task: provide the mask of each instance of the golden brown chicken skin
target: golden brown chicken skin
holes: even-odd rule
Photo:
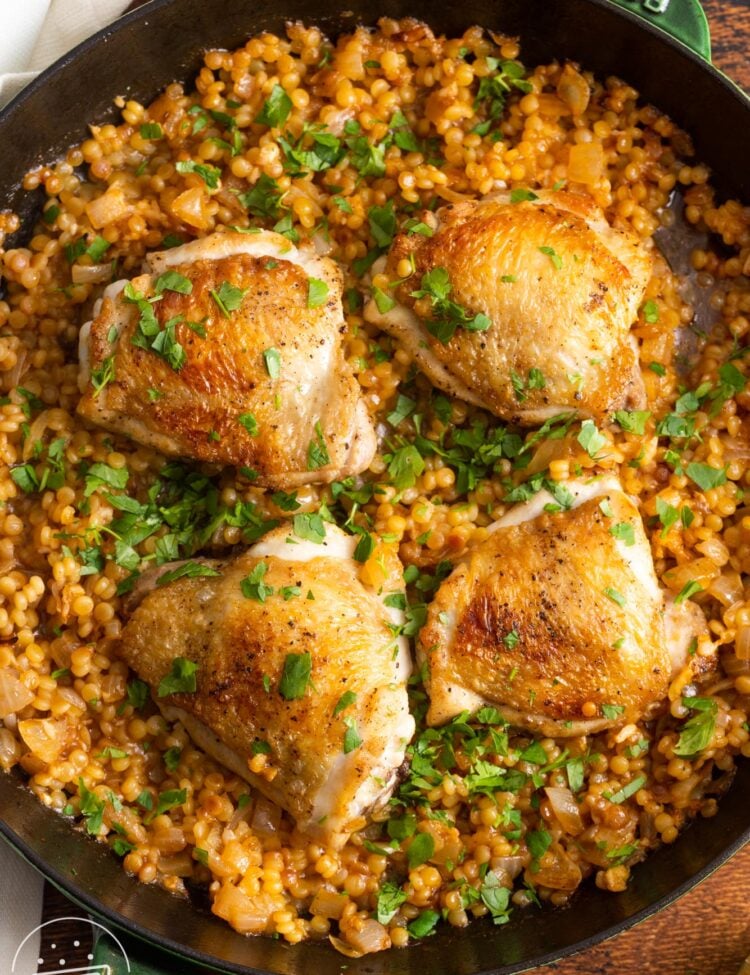
[[[383,605],[386,594],[403,588],[402,568],[396,555],[386,555],[387,576],[378,592],[359,581],[359,564],[351,557],[356,540],[329,524],[322,544],[299,539],[287,526],[275,530],[241,556],[229,562],[204,561],[200,564],[218,575],[179,579],[154,588],[141,601],[124,629],[118,647],[119,654],[147,682],[167,719],[179,719],[198,745],[291,814],[302,831],[334,846],[342,845],[351,831],[364,825],[367,811],[388,799],[414,728],[405,687],[411,664],[405,638],[394,638],[392,626],[402,621],[398,612]],[[195,692],[159,695],[160,684],[180,658],[197,665]],[[309,679],[286,680],[291,668],[309,664]]]
[[[343,349],[342,274],[332,261],[298,250],[276,233],[219,234],[148,257],[149,272],[134,279],[125,290],[121,282],[107,290],[94,321],[81,332],[81,415],[99,425],[129,436],[168,455],[250,468],[259,484],[279,488],[330,480],[360,472],[370,464],[376,445],[373,427]],[[150,348],[152,337],[143,338],[143,311],[154,316],[160,333],[167,332],[167,341]],[[176,274],[171,283],[189,293],[171,289],[164,275]]]
[[[690,639],[696,631],[696,616],[706,625],[698,607],[672,607],[670,647],[665,631],[663,595],[656,580],[651,553],[638,510],[613,477],[571,484],[572,510],[544,511],[555,499],[545,491],[511,511],[491,528],[489,538],[477,545],[439,588],[420,636],[419,657],[428,664],[430,705],[427,722],[437,726],[465,710],[472,712],[484,704],[496,705],[509,722],[547,735],[576,736],[642,717],[653,703],[664,700],[672,671],[685,662]]]
[[[513,203],[507,193],[443,208],[432,218],[436,230],[430,237],[408,232],[397,235],[390,249],[385,270],[392,281],[404,277],[404,263],[413,262],[413,271],[398,288],[396,308],[380,312],[374,299],[368,303],[364,316],[400,340],[433,383],[451,394],[482,407],[507,420],[532,426],[564,410],[577,409],[581,415],[601,418],[616,407],[642,407],[645,394],[635,346],[629,334],[650,275],[652,258],[630,234],[612,229],[589,197],[565,191],[539,191],[536,199]],[[459,326],[447,342],[431,333],[428,322],[442,319],[430,297],[417,300],[411,293],[424,288],[424,276],[440,268],[446,270],[452,288],[448,298],[463,308],[471,319],[479,312],[491,319],[490,328],[478,331]]]

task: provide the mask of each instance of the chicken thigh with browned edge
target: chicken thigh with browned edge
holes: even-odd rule
[[[414,728],[405,688],[411,665],[406,638],[395,635],[404,613],[383,603],[389,594],[403,589],[402,567],[396,555],[384,554],[385,578],[377,592],[359,580],[360,565],[352,558],[357,539],[328,524],[322,542],[299,539],[289,527],[277,527],[238,559],[178,564],[167,584],[158,584],[170,565],[158,570],[154,588],[140,602],[122,632],[117,651],[147,683],[166,718],[180,720],[197,745],[290,813],[301,831],[335,846],[341,846],[352,831],[365,825],[367,812],[389,798]],[[173,671],[194,672],[195,692],[168,693]],[[262,753],[262,768],[252,759]]]
[[[328,482],[367,469],[376,449],[375,433],[358,383],[346,359],[343,346],[342,273],[331,260],[297,248],[277,233],[217,234],[147,257],[147,273],[109,286],[93,321],[82,328],[80,342],[80,414],[98,425],[129,436],[166,454],[241,467],[260,485],[283,489],[311,482]]]
[[[686,662],[691,639],[706,631],[706,622],[698,606],[667,603],[656,579],[650,547],[638,510],[614,476],[568,483],[569,509],[564,511],[549,491],[540,491],[531,501],[515,506],[489,528],[490,536],[471,550],[440,587],[428,610],[427,623],[420,633],[419,656],[428,666],[429,724],[440,725],[464,711],[473,712],[485,704],[495,705],[508,722],[548,736],[579,736],[642,717],[652,704],[664,700],[672,673]]]
[[[397,301],[377,295],[366,306],[365,317],[398,339],[433,383],[446,392],[491,411],[505,420],[534,426],[562,411],[574,409],[584,416],[602,418],[615,408],[642,408],[645,396],[635,343],[629,333],[651,272],[651,255],[630,233],[613,229],[589,197],[564,191],[537,191],[514,203],[506,192],[477,201],[462,202],[424,216],[421,233],[404,231],[394,239],[384,267],[392,281],[402,279],[394,294]],[[433,221],[433,235],[424,237],[425,221]],[[411,263],[411,274],[403,266]]]

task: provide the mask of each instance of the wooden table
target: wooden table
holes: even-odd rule
[[[750,954],[750,849],[749,845],[700,886],[655,917],[606,943],[565,961],[533,970],[538,975],[639,975],[736,975],[744,958]],[[750,0],[702,0],[711,26],[714,63],[750,92]],[[79,913],[49,884],[45,893],[44,919]],[[81,944],[82,962],[89,947],[85,941]],[[133,8],[144,0],[134,0]]]

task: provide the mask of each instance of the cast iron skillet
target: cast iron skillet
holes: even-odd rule
[[[358,23],[373,24],[379,15],[425,19],[437,32],[455,34],[476,23],[522,37],[522,59],[529,65],[556,58],[571,58],[604,76],[616,72],[693,134],[698,158],[714,168],[714,182],[723,194],[750,200],[750,168],[737,162],[750,158],[750,101],[713,67],[662,32],[604,0],[488,0],[435,6],[431,0],[346,0],[346,13],[330,0],[155,0],[85,43],[54,66],[0,115],[0,207],[12,208],[24,218],[18,241],[28,234],[43,200],[20,190],[21,176],[32,166],[55,158],[85,135],[85,122],[113,119],[112,98],[120,93],[148,102],[167,82],[190,77],[199,65],[201,52],[210,47],[234,48],[260,29],[282,33],[285,21],[299,19],[316,23],[332,36]],[[45,875],[81,905],[108,923],[180,956],[179,971],[185,973],[187,959],[231,972],[339,975],[344,964],[348,975],[476,975],[481,972],[509,975],[587,947],[645,918],[699,882],[750,838],[750,820],[744,795],[750,786],[750,764],[745,763],[715,818],[696,822],[673,846],[661,848],[637,868],[625,893],[608,895],[587,884],[567,910],[517,911],[508,926],[497,928],[482,920],[461,931],[445,926],[422,944],[357,960],[345,959],[324,944],[290,946],[269,939],[241,937],[204,909],[127,878],[112,854],[39,804],[16,775],[0,775],[0,834]]]

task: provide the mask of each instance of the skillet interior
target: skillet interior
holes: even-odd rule
[[[120,93],[148,101],[167,82],[191,75],[205,47],[235,47],[254,31],[281,30],[286,19],[311,19],[333,36],[357,22],[372,23],[378,15],[419,17],[440,31],[459,32],[476,22],[522,36],[522,58],[530,64],[566,55],[601,74],[616,73],[634,82],[645,99],[654,101],[694,135],[698,157],[715,169],[715,182],[724,193],[750,199],[750,171],[735,164],[750,155],[750,104],[724,77],[653,30],[601,0],[500,0],[478,0],[467,13],[457,5],[436,10],[425,0],[413,0],[406,11],[398,0],[381,0],[376,11],[362,0],[348,4],[352,16],[337,12],[333,3],[286,0],[282,7],[264,0],[251,5],[241,0],[157,0],[85,44],[35,83],[0,118],[4,163],[0,181],[0,204],[22,214],[21,239],[43,197],[23,193],[17,184],[26,169],[58,155],[84,136],[83,122],[112,118],[111,98]],[[700,820],[671,847],[662,848],[636,869],[627,892],[606,896],[589,885],[567,911],[517,912],[511,924],[499,929],[480,922],[463,931],[445,928],[421,945],[353,961],[315,943],[293,948],[271,940],[242,938],[213,916],[190,908],[161,891],[128,879],[108,852],[44,809],[22,786],[21,777],[0,775],[0,829],[24,854],[83,905],[134,932],[203,962],[220,959],[229,971],[330,974],[342,972],[403,975],[425,971],[435,975],[472,975],[479,972],[511,973],[585,947],[647,915],[694,884],[739,847],[750,831],[743,791],[750,785],[750,765],[741,765],[735,785],[713,820]]]

